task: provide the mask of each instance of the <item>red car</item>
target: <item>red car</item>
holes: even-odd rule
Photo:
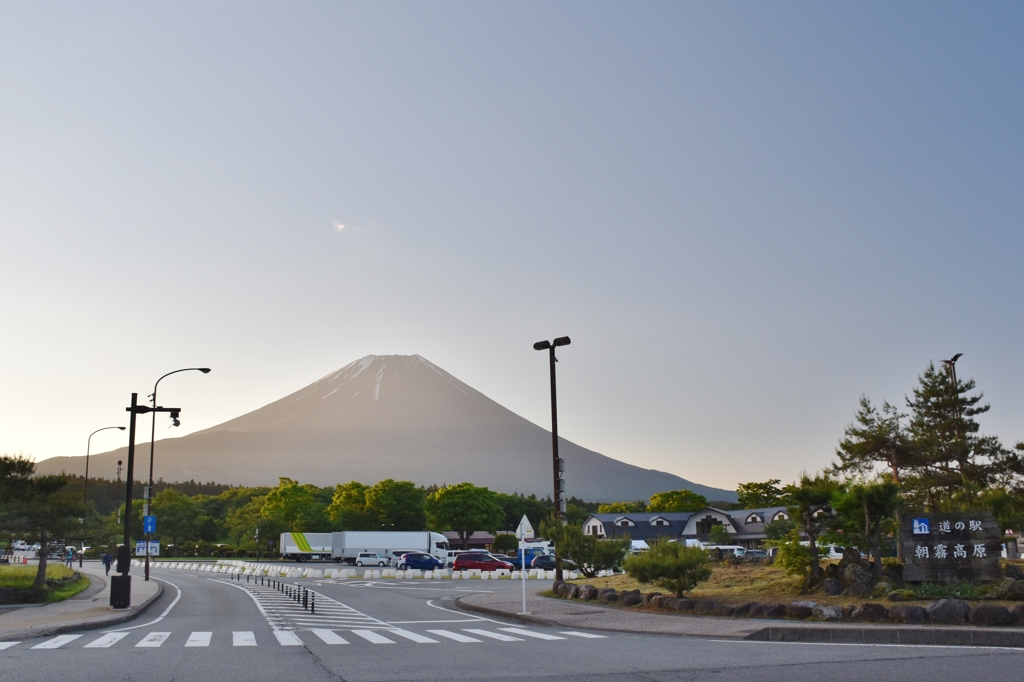
[[[465,570],[478,569],[482,571],[492,571],[500,569],[513,570],[513,564],[501,560],[489,554],[481,552],[468,552],[457,556],[454,563],[453,570]]]

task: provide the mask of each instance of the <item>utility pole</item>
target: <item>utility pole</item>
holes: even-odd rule
[[[556,390],[556,364],[555,347],[568,345],[572,342],[568,336],[557,338],[550,342],[545,340],[534,344],[534,350],[549,350],[552,427],[553,488],[554,520],[564,520],[565,510],[565,504],[561,494],[565,492],[564,469],[564,460],[559,458],[558,451],[557,399]],[[561,555],[556,545],[555,558],[556,580],[563,580],[563,573],[561,563]]]

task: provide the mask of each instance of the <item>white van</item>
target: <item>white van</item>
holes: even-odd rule
[[[710,554],[714,554],[717,550],[721,550],[724,557],[735,556],[741,559],[745,554],[747,549],[741,546],[721,545],[702,545],[701,547]]]

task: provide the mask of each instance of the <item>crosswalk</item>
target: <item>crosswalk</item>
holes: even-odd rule
[[[146,633],[110,632],[90,638],[82,634],[60,635],[27,647],[32,650],[50,650],[76,648],[93,649],[108,649],[118,646],[131,647],[137,649],[158,649],[164,647],[204,648],[228,643],[234,647],[255,647],[261,645],[297,646],[344,645],[443,644],[511,643],[533,641],[559,642],[600,639],[606,636],[587,632],[571,631],[546,632],[519,627],[469,628],[454,629],[434,628],[419,632],[389,626],[385,628],[360,628],[344,630],[317,628],[302,631],[275,629],[271,630],[272,636],[258,639],[254,631],[232,631],[228,634],[209,631],[193,631],[186,636],[166,631],[155,631]],[[0,652],[19,646],[23,642],[0,642]]]

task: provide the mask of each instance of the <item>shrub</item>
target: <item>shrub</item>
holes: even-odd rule
[[[711,576],[711,569],[707,566],[709,559],[707,553],[699,547],[687,547],[682,543],[673,543],[658,541],[653,544],[647,552],[626,558],[623,564],[625,570],[638,581],[645,584],[653,584],[674,592],[677,598],[682,597],[683,592],[693,589],[699,582],[705,581]]]
[[[500,552],[507,553],[510,551],[518,549],[518,540],[513,534],[501,534],[496,536],[492,547],[495,552]]]
[[[237,558],[244,558],[248,557],[248,551],[244,548],[238,548],[235,554]]]
[[[774,559],[774,564],[782,568],[790,575],[797,575],[807,578],[810,574],[812,559],[809,547],[801,544],[800,531],[794,527],[789,533],[780,540],[769,540],[766,544],[770,547],[778,548],[778,551]]]

